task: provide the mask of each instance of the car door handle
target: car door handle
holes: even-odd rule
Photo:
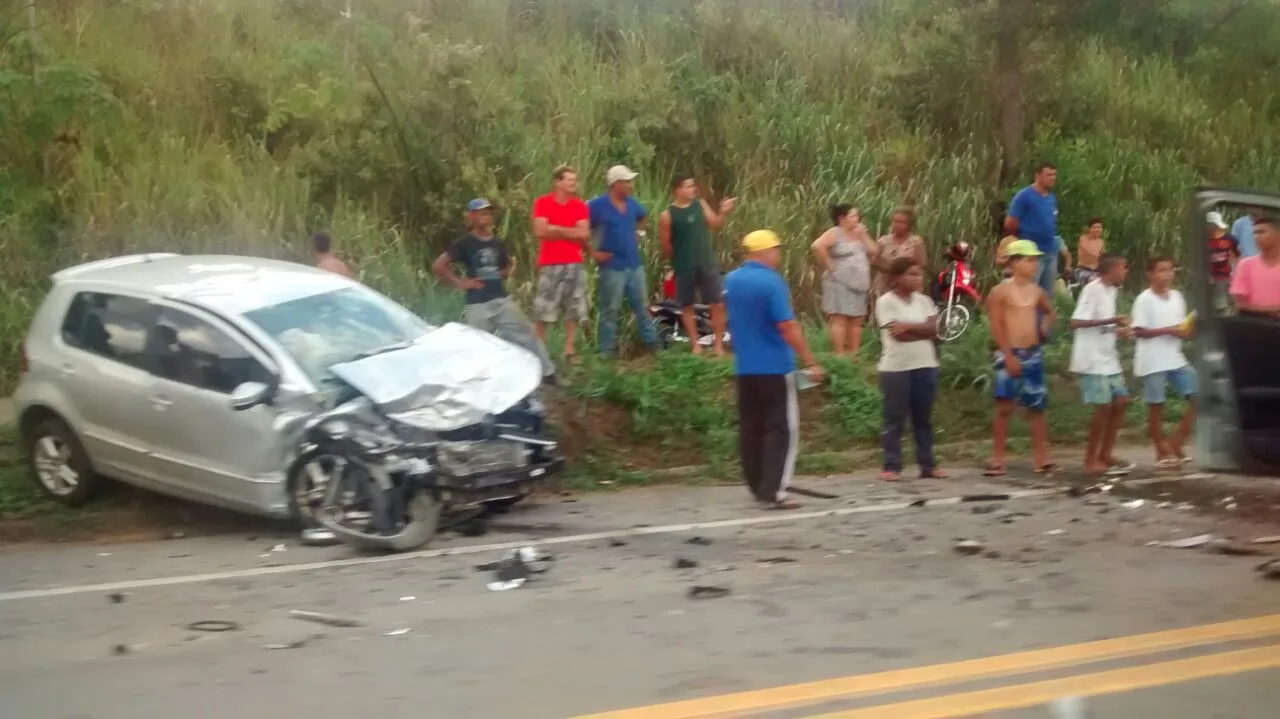
[[[151,396],[151,401],[154,407],[158,410],[162,410],[172,405],[173,401],[163,396],[157,395]]]

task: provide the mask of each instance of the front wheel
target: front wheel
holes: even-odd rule
[[[953,303],[942,310],[937,319],[937,334],[939,339],[945,342],[954,341],[964,334],[971,321],[971,312],[963,303]]]

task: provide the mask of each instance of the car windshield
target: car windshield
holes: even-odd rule
[[[279,342],[313,381],[323,386],[334,382],[329,367],[411,343],[430,330],[431,326],[396,303],[364,287],[351,287],[281,303],[248,312],[244,316],[259,326]]]

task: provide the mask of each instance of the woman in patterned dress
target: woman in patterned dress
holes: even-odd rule
[[[850,204],[831,205],[830,212],[832,226],[811,245],[818,264],[822,271],[822,311],[826,315],[833,349],[840,357],[846,354],[855,358],[861,346],[863,327],[868,308],[867,297],[871,282],[871,263],[877,252],[875,244],[861,221],[859,210]]]
[[[887,290],[887,271],[896,259],[906,257],[912,259],[916,264],[927,271],[928,265],[924,240],[914,233],[915,213],[913,209],[903,206],[894,211],[891,221],[890,234],[883,236],[877,241],[878,253],[874,263],[877,270],[873,291],[876,299]]]

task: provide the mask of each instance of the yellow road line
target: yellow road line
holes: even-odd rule
[[[1065,696],[1094,696],[1124,692],[1201,679],[1280,667],[1280,646],[1268,646],[1192,658],[1024,684],[888,705],[825,714],[808,719],[942,719],[971,716],[985,712],[1042,705]]]
[[[929,666],[826,680],[581,716],[575,719],[700,719],[806,705],[848,697],[871,695],[1059,668],[1157,653],[1190,647],[1280,634],[1280,614],[1131,636]]]

